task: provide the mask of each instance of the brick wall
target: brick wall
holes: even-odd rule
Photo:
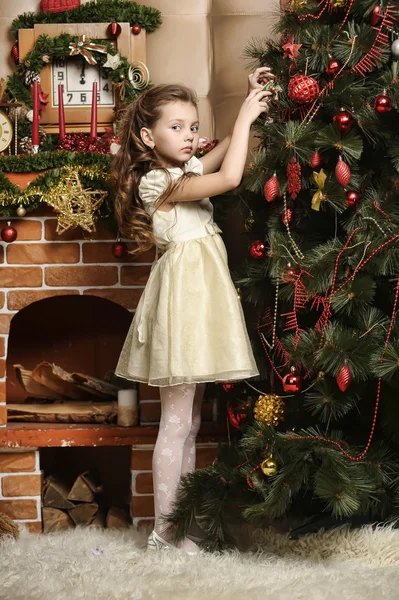
[[[129,256],[119,259],[115,258],[112,253],[112,245],[115,241],[114,235],[100,223],[97,224],[97,231],[91,234],[78,230],[69,230],[60,235],[56,233],[57,218],[51,208],[33,211],[22,219],[13,219],[12,224],[18,232],[17,240],[9,245],[0,241],[0,279],[1,283],[0,300],[0,426],[6,425],[6,399],[5,388],[7,345],[11,319],[21,309],[33,302],[47,297],[63,295],[95,295],[116,302],[131,312],[135,309],[147,280],[154,257],[154,250],[142,254],[133,261]],[[0,219],[0,229],[6,225],[8,219]]]
[[[39,455],[38,449],[29,449],[8,451],[0,449],[0,511],[8,516],[18,523],[23,523],[31,532],[42,532],[41,506],[42,474],[40,470]]]

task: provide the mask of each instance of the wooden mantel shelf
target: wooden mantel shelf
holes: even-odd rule
[[[110,425],[71,424],[15,423],[8,423],[6,427],[0,429],[0,448],[68,447],[79,446],[119,446],[139,444],[153,444],[156,440],[158,427],[146,426],[129,428]],[[225,427],[215,423],[205,423],[201,428],[197,438],[197,442],[218,442],[226,436]]]

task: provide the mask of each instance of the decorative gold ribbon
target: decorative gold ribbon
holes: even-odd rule
[[[103,45],[95,44],[88,39],[87,41],[85,34],[79,35],[79,40],[77,43],[71,42],[69,46],[70,50],[70,56],[73,56],[81,54],[86,60],[89,64],[94,65],[98,63],[91,53],[93,51],[97,52],[106,53],[106,47]]]
[[[313,178],[319,190],[313,195],[312,199],[312,203],[311,205],[313,210],[319,211],[321,202],[325,200],[326,196],[324,192],[324,187],[327,176],[325,172],[321,168],[320,172],[313,172]]]

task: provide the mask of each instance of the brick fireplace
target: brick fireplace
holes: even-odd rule
[[[95,234],[88,234],[79,230],[69,230],[60,235],[56,233],[57,217],[49,207],[30,212],[25,218],[11,220],[18,233],[17,240],[10,244],[0,243],[0,272],[2,284],[0,291],[0,510],[35,532],[42,531],[41,502],[42,470],[40,450],[44,448],[127,446],[130,454],[131,500],[131,515],[134,526],[151,525],[153,514],[153,500],[151,460],[160,414],[159,389],[140,384],[139,389],[140,412],[140,426],[127,428],[108,425],[33,423],[7,422],[7,401],[19,401],[13,366],[16,357],[16,346],[11,338],[13,330],[12,318],[19,312],[45,299],[65,296],[63,306],[68,306],[68,297],[97,297],[109,302],[101,307],[105,319],[113,304],[117,304],[120,315],[118,322],[126,330],[145,286],[154,256],[154,251],[145,252],[133,260],[129,257],[119,259],[114,257],[111,250],[116,237],[99,222]],[[203,423],[198,438],[198,467],[210,464],[216,455],[217,442],[224,434],[224,429],[217,421],[214,402],[203,402]],[[24,349],[23,361],[29,361],[29,348],[34,348],[39,324],[51,329],[51,314],[43,313],[30,336],[27,328],[29,347]],[[120,331],[110,341],[114,361],[126,331]],[[48,357],[62,366],[63,359],[68,361],[67,344],[58,347],[58,355]],[[89,328],[83,337],[87,345],[87,337],[92,335]],[[0,219],[0,228],[5,227],[7,219]],[[76,303],[71,304],[76,311]]]

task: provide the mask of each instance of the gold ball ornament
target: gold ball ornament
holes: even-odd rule
[[[267,476],[271,477],[275,475],[279,472],[278,471],[277,465],[272,456],[271,454],[269,457],[268,457],[262,462],[261,467],[262,472]]]
[[[267,394],[259,396],[254,407],[254,419],[269,426],[278,426],[280,422],[284,420],[285,404],[281,397],[275,394]]]
[[[16,211],[17,216],[22,217],[24,217],[25,216],[27,211],[26,210],[23,206],[19,206]]]
[[[241,295],[241,291],[239,287],[236,288],[237,293],[237,297],[241,302],[242,297]]]

